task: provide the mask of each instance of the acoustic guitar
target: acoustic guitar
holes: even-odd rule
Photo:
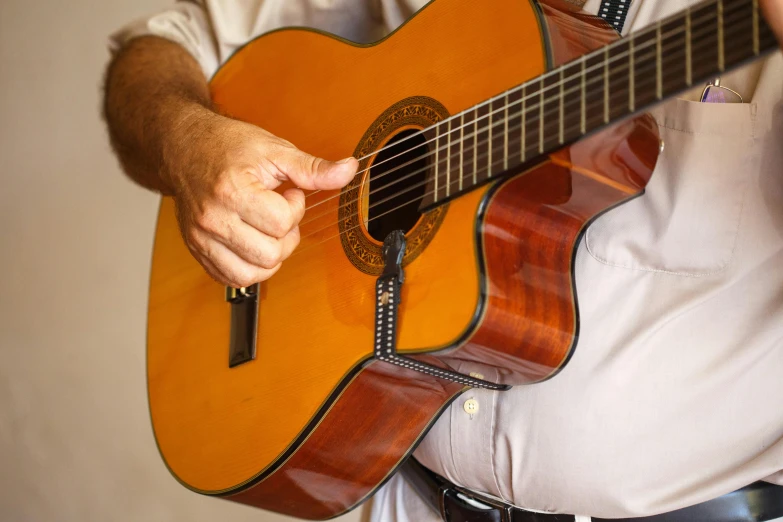
[[[357,507],[390,477],[448,405],[469,388],[500,389],[550,379],[566,364],[578,341],[579,318],[573,268],[576,248],[588,224],[602,213],[643,193],[662,147],[654,120],[642,110],[777,48],[755,0],[709,0],[623,39],[602,19],[582,14],[558,0],[434,0],[387,38],[367,46],[309,29],[284,29],[265,34],[240,49],[211,79],[212,98],[223,113],[258,125],[314,155],[332,159],[353,155],[361,161],[358,176],[343,190],[308,193],[300,246],[271,280],[246,288],[228,290],[211,280],[192,257],[179,235],[172,199],[162,199],[153,256],[149,305],[147,368],[151,417],[160,454],[176,479],[191,490],[307,519],[327,519]]]

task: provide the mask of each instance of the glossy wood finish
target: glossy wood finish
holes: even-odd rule
[[[348,260],[339,241],[336,221],[338,200],[333,192],[321,192],[308,199],[308,205],[323,202],[305,217],[300,248],[260,290],[257,360],[231,369],[226,366],[230,319],[222,288],[207,277],[179,239],[172,201],[162,203],[152,269],[148,339],[149,396],[156,441],[170,469],[182,482],[199,491],[216,494],[237,488],[271,467],[301,433],[351,369],[372,354],[375,277],[358,271]],[[215,102],[231,115],[257,124],[316,155],[334,159],[349,156],[378,116],[401,100],[417,95],[435,98],[452,114],[544,71],[544,54],[532,5],[523,0],[496,0],[492,9],[471,0],[439,0],[426,7],[395,34],[375,46],[354,46],[316,32],[301,30],[271,32],[243,49],[217,73],[211,85]],[[426,250],[407,267],[399,318],[401,350],[437,349],[452,344],[470,326],[480,299],[474,228],[476,211],[485,188],[451,203],[446,218]]]
[[[178,237],[172,202],[162,202],[153,261],[148,334],[148,380],[151,414],[158,446],[171,472],[188,488],[300,517],[318,519],[339,515],[362,501],[393,471],[459,389],[456,385],[371,361],[374,305],[374,277],[357,270],[346,257],[336,233],[337,197],[326,191],[307,199],[322,204],[304,217],[301,248],[270,281],[261,285],[257,360],[234,368],[227,368],[228,310],[219,287],[202,272]],[[656,129],[646,117],[623,124],[558,153],[541,166],[498,187],[486,186],[450,202],[446,217],[429,246],[407,267],[400,312],[399,350],[439,365],[456,363],[504,383],[529,382],[549,377],[570,353],[577,327],[571,275],[572,254],[585,221],[605,207],[638,192],[648,179],[657,149]],[[436,99],[452,114],[544,72],[544,53],[534,7],[524,0],[436,0],[392,36],[374,46],[353,46],[314,32],[297,30],[270,33],[241,50],[212,80],[213,97],[226,112],[266,128],[314,154],[334,159],[350,155],[376,118],[400,100],[421,95]],[[567,41],[552,44],[560,61],[583,50],[593,31],[601,44],[607,32],[561,15],[560,5],[551,4],[548,31]],[[519,355],[534,357],[528,363],[511,360]],[[332,78],[313,87],[311,78]],[[377,85],[358,78],[379,78]],[[517,316],[532,311],[529,321]]]
[[[441,411],[461,390],[462,386],[383,363],[372,363],[348,388],[313,434],[279,471],[258,485],[228,498],[240,502],[306,519],[325,519],[347,511],[369,496],[393,471],[412,450],[419,438],[437,418],[433,413]]]
[[[546,22],[553,64],[555,66],[564,64],[593,50],[597,49],[618,39],[618,33],[601,18],[583,13],[574,5],[561,0],[547,0],[539,4]]]
[[[571,255],[588,218],[638,193],[650,177],[657,153],[657,127],[652,117],[647,116],[608,129],[558,153],[552,160],[504,184],[489,197],[482,228],[489,290],[486,311],[479,329],[464,346],[446,356],[418,355],[416,359],[440,366],[446,361],[499,382],[533,381],[556,372],[570,353],[576,330]],[[321,519],[343,514],[367,498],[389,475],[411,450],[444,407],[462,391],[458,385],[375,361],[357,376],[301,448],[275,474],[229,499],[303,518]]]
[[[658,153],[657,125],[649,115],[608,128],[560,152],[549,161],[525,174],[512,178],[490,194],[483,221],[483,233],[487,302],[479,329],[462,348],[443,359],[450,363],[468,363],[471,370],[497,376],[495,381],[511,385],[536,382],[553,376],[569,358],[578,336],[578,319],[573,271],[573,256],[587,222],[597,214],[641,193],[652,173]]]

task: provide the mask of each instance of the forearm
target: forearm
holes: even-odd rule
[[[126,173],[135,181],[146,187],[171,196],[175,190],[173,161],[186,155],[186,148],[193,140],[186,137],[205,127],[200,123],[213,116],[207,82],[199,65],[191,55],[177,44],[161,38],[150,36],[136,39],[118,53],[109,65],[106,75],[104,98],[104,116],[108,126],[111,143]]]

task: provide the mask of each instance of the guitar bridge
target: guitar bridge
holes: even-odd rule
[[[256,345],[258,310],[258,294],[259,284],[248,287],[236,288],[226,287],[226,300],[231,306],[231,318],[229,354],[229,367],[231,368],[255,359],[256,355]]]

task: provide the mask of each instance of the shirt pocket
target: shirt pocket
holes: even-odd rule
[[[709,104],[676,99],[652,110],[665,146],[644,194],[599,217],[586,231],[586,248],[595,259],[605,264],[622,268],[696,277],[717,273],[728,265],[733,255],[749,178],[757,163],[756,144],[752,133],[756,104]]]

